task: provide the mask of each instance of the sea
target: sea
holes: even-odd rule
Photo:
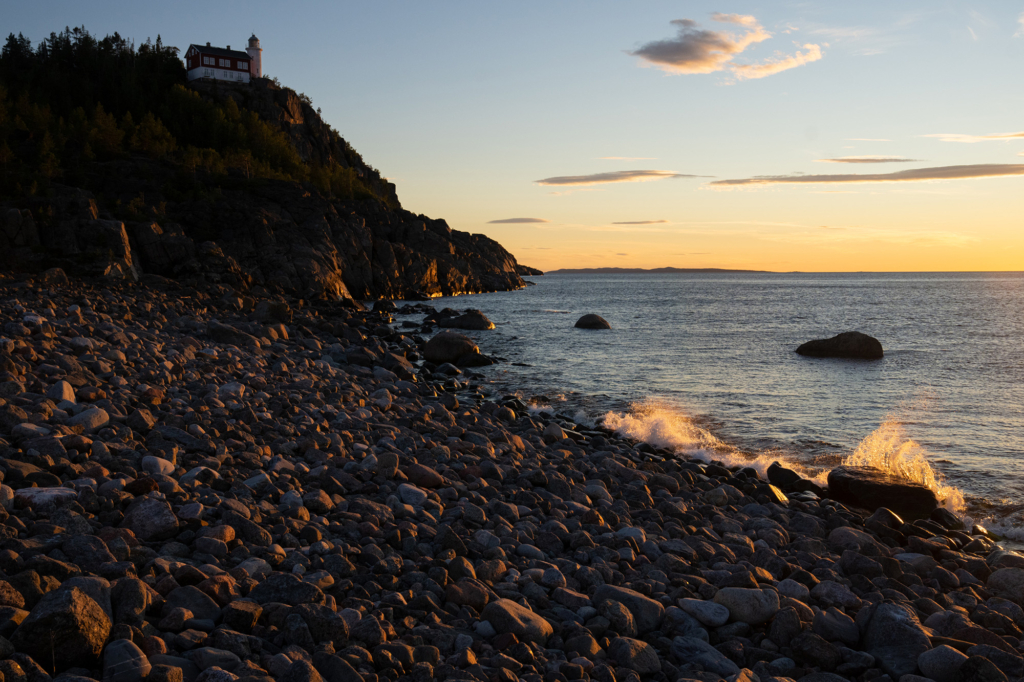
[[[763,472],[775,460],[823,483],[830,468],[842,464],[869,464],[933,487],[947,507],[1015,543],[1024,541],[1024,273],[726,273],[552,274],[527,278],[531,285],[523,290],[434,299],[434,308],[480,309],[496,324],[495,330],[467,332],[485,352],[503,361],[483,370],[482,390],[496,398],[516,394],[538,410],[571,415],[579,424],[604,426],[686,456],[752,466]],[[856,329],[881,341],[886,357],[873,361],[807,358],[793,352],[801,343]],[[576,330],[575,320],[590,312],[608,320],[611,330]]]

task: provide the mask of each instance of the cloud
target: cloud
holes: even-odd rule
[[[875,163],[894,163],[917,162],[921,160],[890,156],[847,156],[845,157],[816,159],[815,162],[836,163],[864,164]]]
[[[630,254],[626,253],[617,253],[614,255],[619,256],[627,256]]]
[[[522,217],[520,218],[511,218],[494,220],[488,221],[488,224],[518,224],[541,223],[546,223],[551,222],[545,219]]]
[[[1020,37],[1024,37],[1024,11],[1018,17],[1018,23],[1020,27],[1013,35],[1014,38]]]
[[[1008,141],[1016,139],[1024,138],[1024,131],[1020,132],[1002,133],[984,135],[954,134],[948,133],[923,135],[922,137],[937,138],[945,142],[974,143],[986,141]]]
[[[660,224],[664,224],[670,221],[662,219],[661,220],[628,221],[614,222],[613,221],[612,225],[641,225]]]
[[[751,46],[769,39],[772,35],[763,28],[753,16],[745,15],[714,13],[711,17],[714,22],[731,24],[743,28],[740,32],[718,31],[700,28],[696,21],[689,19],[680,19],[670,22],[677,29],[677,35],[672,38],[648,42],[629,54],[639,57],[650,64],[667,72],[677,74],[704,74],[727,70],[731,71],[739,80],[763,78],[822,58],[820,45],[806,44],[802,46],[805,51],[790,55],[779,55],[762,63],[746,64],[735,63],[734,58]]]
[[[599,160],[654,160],[658,157],[635,157],[613,156],[608,156],[606,157],[599,157]]]
[[[669,178],[694,178],[703,176],[676,173],[672,171],[660,170],[629,170],[573,176],[557,176],[537,180],[535,184],[560,186],[571,185],[584,185],[629,182],[638,182],[658,180]]]
[[[889,173],[869,174],[837,174],[761,176],[742,179],[730,179],[711,182],[710,186],[719,187],[744,186],[779,184],[853,183],[876,182],[900,182],[980,178],[1024,175],[1024,164],[974,164],[969,165],[945,166],[907,170]]]
[[[740,79],[758,79],[779,73],[809,63],[819,60],[823,57],[820,46],[815,44],[805,44],[803,53],[798,51],[792,55],[777,57],[758,64],[739,64],[732,66],[732,72]]]

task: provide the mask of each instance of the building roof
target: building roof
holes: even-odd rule
[[[190,50],[193,46],[199,51],[204,54],[216,56],[247,60],[250,59],[249,55],[245,52],[216,47],[212,47],[207,45],[190,44]]]

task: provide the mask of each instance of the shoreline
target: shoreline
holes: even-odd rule
[[[393,324],[390,313],[293,300],[253,300],[226,287],[160,289],[54,278],[37,284],[0,280],[0,308],[4,315],[0,420],[4,477],[0,595],[7,601],[0,632],[10,651],[4,674],[49,675],[65,682],[102,679],[201,682],[248,680],[380,682],[402,679],[545,680],[869,680],[915,674],[931,679],[1018,679],[1024,675],[1024,555],[1002,551],[980,530],[962,531],[931,521],[904,522],[885,510],[865,512],[802,492],[787,497],[750,469],[697,462],[611,432],[532,414],[520,400],[485,400],[474,369],[422,364],[424,331]],[[58,623],[64,636],[60,652],[45,645]]]

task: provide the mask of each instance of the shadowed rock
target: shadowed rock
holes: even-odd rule
[[[588,314],[581,317],[574,326],[577,328],[586,329],[611,329],[610,324],[603,318],[595,314]]]
[[[928,518],[932,511],[938,507],[939,501],[934,491],[922,485],[894,476],[874,467],[851,467],[841,466],[830,471],[828,475],[829,495],[840,502],[872,511],[880,507],[887,507],[905,519],[912,520]]]
[[[428,341],[424,349],[424,356],[426,360],[437,364],[449,362],[454,363],[464,356],[474,354],[479,354],[479,349],[476,343],[464,335],[452,332],[440,332]]]
[[[826,358],[878,359],[883,358],[883,349],[881,343],[876,339],[860,332],[852,331],[843,333],[828,339],[813,340],[800,345],[795,352],[804,356]]]

